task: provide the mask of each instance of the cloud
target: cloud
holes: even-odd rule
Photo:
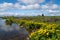
[[[29,12],[26,13],[22,12],[24,13],[20,13],[14,12],[16,13],[12,12],[0,12],[0,16],[34,16],[41,15],[43,13],[34,12],[30,12],[28,13]]]
[[[60,5],[54,4],[44,4],[46,5],[42,5],[41,8],[42,12],[49,14],[53,14],[51,15],[57,14],[55,15],[60,14]]]
[[[3,4],[0,4],[0,12],[2,9],[2,11],[13,7],[14,5],[12,3],[8,3],[4,2]]]
[[[45,12],[49,13],[54,14],[60,13],[60,10],[45,10]]]
[[[40,7],[40,5],[39,4],[35,4],[33,5],[21,6],[21,9],[39,9]]]
[[[44,4],[46,5],[42,5],[41,8],[44,9],[60,9],[59,5],[55,4],[50,4],[52,5],[48,4]]]
[[[0,16],[17,16],[21,14],[10,12],[0,12]]]
[[[28,4],[36,4],[45,2],[45,0],[18,0],[18,2]]]
[[[5,2],[1,4],[0,5],[0,15],[20,15],[20,14],[11,12],[4,12],[5,9],[6,10],[10,10],[8,9],[14,10],[38,10],[42,12],[36,13],[35,12],[36,15],[40,13],[42,14],[44,11],[44,13],[48,13],[49,15],[49,13],[54,14],[55,13],[56,14],[60,13],[60,5],[54,4],[49,5],[51,4],[47,4],[41,5],[37,3],[25,5],[22,5],[18,3],[12,4],[14,3],[9,3]],[[22,15],[27,15],[26,13],[22,13],[24,14],[21,14]],[[1,12],[2,10],[3,12]],[[29,13],[28,16],[29,15],[30,15]],[[38,1],[39,0],[37,0],[37,1]],[[23,12],[24,12],[25,11],[23,11]],[[32,12],[31,14],[32,15]],[[34,14],[34,13],[33,12],[33,14]]]
[[[22,9],[26,10],[24,9],[39,9],[40,7],[40,5],[39,4],[29,5],[23,6],[25,5],[21,5],[18,3],[12,4],[14,3],[2,3],[4,4],[0,4],[0,10],[3,11],[1,10],[12,9],[18,9],[22,10]]]
[[[48,4],[42,5],[38,4],[34,4],[26,5],[21,5],[18,3],[12,4],[14,3],[8,3],[4,2],[6,3],[0,4],[0,10],[13,9],[15,9],[26,10],[26,9],[30,10],[28,9],[35,10],[33,9],[38,10],[36,9],[40,10],[41,9],[42,10],[51,9],[54,10],[52,9],[56,10],[54,9],[60,9],[60,6],[56,4],[50,4],[52,5]]]

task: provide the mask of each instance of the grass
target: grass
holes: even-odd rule
[[[20,27],[24,28],[28,29],[27,30],[30,34],[28,35],[32,36],[30,38],[30,40],[59,40],[60,38],[60,16],[29,16],[31,17],[26,16],[24,17],[17,17],[19,18],[13,17],[5,17],[6,20],[7,18],[6,23],[11,25],[12,23],[16,23],[20,25]],[[47,34],[48,32],[48,36]],[[47,31],[46,32],[46,30],[47,30]],[[41,32],[38,32],[39,31]],[[44,33],[44,31],[45,31],[45,32]],[[31,34],[32,34],[33,35],[31,35]]]

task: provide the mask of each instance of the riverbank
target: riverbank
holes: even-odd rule
[[[60,20],[59,15],[58,17],[56,16],[49,17],[48,15],[48,17],[44,16],[38,16],[34,17],[28,17],[16,18],[12,17],[12,18],[9,17],[8,19],[7,17],[6,24],[11,25],[13,23],[19,24],[20,28],[25,28],[29,33],[30,40],[38,40],[36,39],[41,40],[46,40],[44,39],[49,40],[47,39],[53,40],[57,39],[58,40],[60,39]],[[59,31],[57,31],[58,29]]]

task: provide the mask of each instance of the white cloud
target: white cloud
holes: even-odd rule
[[[60,5],[54,4],[44,4],[46,5],[42,5],[41,8],[42,12],[53,15],[55,14],[56,16],[58,14],[59,16],[60,12]]]
[[[18,3],[16,3],[12,6],[15,8],[20,9],[21,7],[22,6]]]
[[[21,5],[18,3],[12,4],[14,3],[2,3],[4,4],[0,4],[0,10],[12,9],[21,9],[19,10],[24,9],[39,9],[40,7],[40,5],[39,4],[29,5],[23,6],[25,5]]]
[[[33,12],[29,13],[28,12],[26,13],[22,12],[24,13],[19,13],[15,12],[17,13],[11,12],[0,12],[0,16],[34,16],[41,15],[41,14],[37,12]]]
[[[21,6],[21,9],[39,9],[40,7],[40,5],[39,4],[35,4],[33,5]]]
[[[60,13],[60,10],[45,10],[45,12],[51,13],[54,14],[52,13],[56,14],[54,13]]]
[[[48,9],[46,10],[41,10],[41,11],[53,13],[56,12],[56,13],[60,12],[60,10],[56,10]]]
[[[20,15],[18,13],[8,12],[0,12],[0,16],[13,16],[11,15],[15,16]]]
[[[21,5],[18,3],[12,4],[14,3],[8,3],[4,2],[6,3],[0,4],[0,10],[13,9],[21,9],[19,10],[23,9],[21,10],[28,9],[33,9],[31,10],[35,9],[39,9],[43,10],[50,9],[60,9],[60,6],[56,4],[49,5],[49,4],[42,5],[38,4],[34,4],[26,5]]]
[[[21,3],[22,1],[22,3],[29,4],[36,4],[41,3],[46,1],[44,0],[17,0]]]
[[[44,9],[59,9],[60,8],[59,5],[55,4],[50,4],[52,5],[48,4],[45,4],[47,5],[42,5],[41,8]]]
[[[12,3],[8,3],[4,2],[3,4],[0,4],[0,10],[3,10],[11,8],[14,6]]]
[[[14,3],[9,3],[3,2],[5,3],[0,4],[0,11],[8,10],[9,9],[15,9],[13,10],[17,9],[22,10],[28,10],[26,9],[31,10],[37,10],[37,9],[43,12],[41,12],[41,13],[45,12],[43,13],[56,13],[54,14],[60,13],[60,5],[54,4],[49,5],[51,4],[49,4],[41,5],[37,3],[33,4],[25,5],[21,5],[18,3],[12,4]],[[0,15],[4,15],[2,14],[7,15],[19,15],[18,13],[14,13],[16,14],[9,12],[11,13],[7,12],[1,12],[3,13],[0,12]],[[24,13],[23,15],[25,15]]]

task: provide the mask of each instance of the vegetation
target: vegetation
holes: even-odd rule
[[[60,40],[60,17],[59,19],[60,16],[32,16],[30,17],[22,17],[18,18],[12,17],[8,17],[4,18],[6,19],[6,24],[12,25],[10,24],[15,23],[16,23],[20,25],[20,28],[26,28],[26,29],[30,34],[29,33],[30,40]]]

